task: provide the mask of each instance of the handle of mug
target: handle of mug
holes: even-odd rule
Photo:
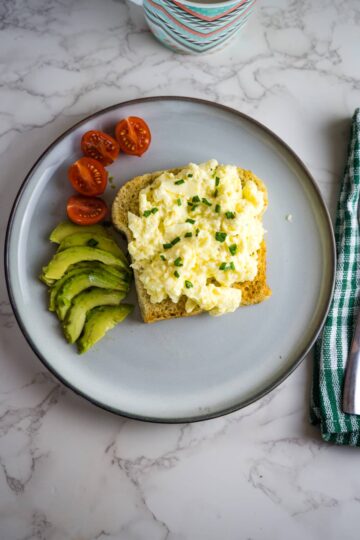
[[[144,15],[143,4],[143,0],[126,0],[126,3],[129,10],[130,17],[133,23],[137,29],[144,30],[148,30],[148,26]]]

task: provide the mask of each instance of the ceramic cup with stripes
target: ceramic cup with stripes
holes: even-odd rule
[[[220,49],[233,37],[244,24],[252,11],[255,0],[225,0],[221,2],[213,2],[209,0],[203,0],[195,2],[187,0],[143,0],[143,4],[146,20],[152,32],[163,44],[177,52],[192,54],[210,52]]]

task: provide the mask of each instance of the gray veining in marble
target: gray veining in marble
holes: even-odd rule
[[[316,429],[308,425],[307,414],[311,369],[310,357],[278,388],[256,404],[226,417],[191,425],[155,425],[122,419],[99,409],[73,394],[50,375],[31,351],[14,320],[2,276],[0,292],[0,540],[198,540],[347,539],[356,539],[360,498],[359,455],[356,449],[335,447],[322,443]],[[201,57],[178,56],[160,46],[147,31],[137,29],[128,16],[127,6],[118,0],[2,0],[0,7],[0,205],[1,247],[11,204],[28,169],[48,144],[65,129],[88,114],[121,100],[163,94],[186,95],[214,100],[239,109],[266,124],[292,146],[313,173],[330,208],[334,211],[339,182],[344,165],[350,116],[360,103],[359,52],[360,3],[356,0],[258,0],[256,11],[238,40],[219,54]]]

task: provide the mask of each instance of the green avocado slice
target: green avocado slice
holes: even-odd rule
[[[133,309],[133,306],[128,304],[122,304],[118,306],[103,306],[94,308],[88,313],[83,332],[77,343],[79,353],[82,354],[89,350],[93,345],[103,338],[106,333],[119,323],[122,322]]]
[[[97,235],[110,236],[107,230],[102,224],[89,225],[85,226],[77,225],[69,221],[64,221],[57,225],[51,233],[49,238],[51,242],[57,243],[61,243],[67,236],[78,233],[89,232],[99,234]]]
[[[91,261],[87,262],[81,262],[74,265],[69,268],[62,278],[56,281],[51,287],[49,291],[49,311],[56,312],[56,297],[60,289],[67,279],[76,275],[86,272],[90,272],[96,270],[101,270],[107,272],[116,278],[119,282],[124,284],[124,287],[129,281],[129,274],[123,271],[118,270],[114,267],[108,266],[96,261]]]
[[[121,259],[113,254],[95,247],[83,246],[76,246],[64,250],[55,254],[46,267],[43,267],[42,280],[51,285],[53,281],[59,279],[63,276],[70,266],[79,262],[96,260],[110,266],[113,266],[121,270],[128,270],[127,267]]]
[[[64,335],[69,343],[74,343],[79,337],[83,329],[88,311],[98,306],[105,305],[119,305],[121,301],[125,296],[125,292],[108,289],[92,288],[94,289],[87,290],[79,294],[75,297],[71,306],[66,315],[63,326]]]
[[[61,241],[60,246],[59,244],[58,252],[62,251],[68,248],[76,246],[85,246],[96,247],[99,249],[109,252],[123,260],[124,264],[128,267],[128,262],[125,255],[121,249],[113,239],[102,234],[98,234],[93,232],[79,232],[74,234],[69,235]]]
[[[67,312],[70,307],[75,296],[79,294],[86,289],[93,287],[97,287],[105,289],[113,289],[125,292],[127,292],[129,288],[129,283],[119,280],[106,271],[98,270],[92,270],[90,271],[84,271],[67,279],[60,288],[55,298],[56,308],[56,312],[60,320],[63,320]]]

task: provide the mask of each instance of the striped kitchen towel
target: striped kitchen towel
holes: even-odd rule
[[[357,213],[360,196],[360,108],[354,112],[348,155],[348,159],[341,188],[336,217],[335,233],[337,253],[337,264],[334,294],[328,315],[322,333],[315,346],[314,369],[310,413],[311,423],[320,425],[323,440],[343,445],[360,446],[360,416],[346,414],[342,412],[342,394],[346,362],[351,344],[353,330],[360,303],[360,234]]]

